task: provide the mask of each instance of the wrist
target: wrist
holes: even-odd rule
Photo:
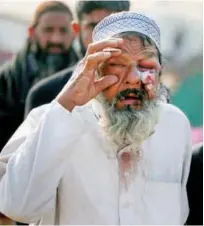
[[[72,112],[72,111],[76,105],[73,100],[70,99],[72,98],[62,96],[58,96],[56,99],[56,100],[59,104],[70,112]]]

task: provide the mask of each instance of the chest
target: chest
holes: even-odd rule
[[[137,168],[133,182],[126,193],[120,183],[120,164],[117,158],[108,158],[106,153],[110,151],[110,146],[94,132],[84,135],[77,144],[73,145],[72,153],[68,159],[67,164],[67,169],[62,177],[58,191],[59,196],[58,201],[60,208],[60,219],[66,219],[66,224],[129,224],[160,223],[179,223],[179,216],[180,184],[181,179],[183,156],[183,147],[175,144],[166,137],[161,144],[159,135],[155,134],[144,143],[141,148],[142,156],[142,160],[137,164]],[[162,218],[159,212],[155,213],[156,210],[164,212]]]

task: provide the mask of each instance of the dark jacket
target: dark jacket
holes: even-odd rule
[[[187,221],[187,225],[203,225],[203,144],[201,144],[194,149],[190,168],[190,172],[187,184],[187,190],[189,205],[190,211],[189,216]]]
[[[27,47],[20,52],[9,62],[4,65],[0,68],[0,152],[4,146],[13,133],[22,122],[24,117],[25,101],[29,90],[34,83],[35,79],[38,74],[33,75],[29,69],[28,57],[29,47],[25,46]],[[72,47],[70,50],[70,57],[68,61],[71,63],[66,66],[67,67],[74,64],[78,61],[78,57]]]
[[[25,111],[25,117],[27,116],[30,111],[34,108],[35,108],[44,104],[50,103],[59,93],[68,81],[72,75],[75,66],[68,68],[61,71],[57,73],[46,79],[44,79],[38,83],[34,86],[32,88],[29,92],[26,100]]]

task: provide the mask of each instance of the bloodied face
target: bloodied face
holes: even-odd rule
[[[116,108],[120,110],[130,108],[135,110],[139,110],[143,108],[143,104],[145,100],[151,100],[155,98],[158,85],[159,81],[159,74],[161,69],[161,65],[159,61],[158,53],[157,48],[149,44],[144,46],[144,41],[139,37],[136,36],[132,37],[124,38],[124,44],[121,48],[122,54],[116,57],[112,57],[99,67],[99,72],[100,76],[112,75],[116,75],[119,79],[117,83],[104,91],[104,96],[106,100],[110,103],[114,102]]]

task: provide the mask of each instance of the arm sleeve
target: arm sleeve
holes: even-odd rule
[[[50,105],[44,106],[39,109],[47,107],[43,112],[37,108],[31,113],[9,141],[3,150],[0,156],[0,212],[1,212],[10,218],[20,222],[32,223],[39,221],[41,217],[53,203],[53,197],[55,197],[58,185],[66,166],[66,162],[69,152],[68,147],[73,147],[74,145],[81,135],[83,128],[83,122],[78,112],[74,112],[70,113],[54,100]]]
[[[186,135],[186,147],[184,155],[183,168],[181,184],[181,224],[184,225],[187,219],[189,212],[189,208],[187,192],[187,182],[190,170],[190,167],[192,155],[192,144],[191,131],[190,124],[187,120],[187,123],[184,131],[183,132],[188,135]]]

